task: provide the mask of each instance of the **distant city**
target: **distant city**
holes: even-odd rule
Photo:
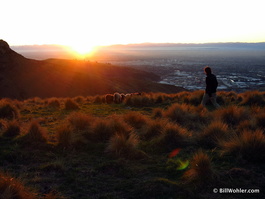
[[[171,49],[168,51],[157,50],[149,51],[142,51],[141,58],[130,60],[107,60],[111,63],[116,65],[129,66],[149,71],[160,75],[162,83],[170,84],[183,87],[191,91],[205,89],[205,75],[203,70],[205,66],[210,66],[217,77],[219,83],[218,90],[242,92],[249,90],[254,90],[265,91],[265,44],[262,49],[252,45],[241,46],[238,44],[233,44],[236,46],[207,46],[185,47]]]
[[[161,83],[164,83],[183,87],[189,90],[200,90],[205,88],[205,75],[202,69],[206,66],[211,66],[213,73],[217,76],[219,84],[218,89],[219,90],[242,92],[249,90],[256,90],[265,91],[265,43],[250,44],[246,43],[221,43],[217,44],[152,44],[130,45],[125,45],[106,47],[98,51],[93,57],[87,58],[88,60],[109,63],[116,65],[132,67],[155,73],[161,77]],[[38,52],[36,51],[26,55],[31,58],[38,57],[45,57],[44,51]]]

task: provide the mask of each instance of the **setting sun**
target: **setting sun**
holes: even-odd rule
[[[75,55],[76,53],[77,55],[82,57],[92,55],[96,48],[96,46],[94,45],[78,44],[74,44],[70,46],[70,48],[73,52],[74,50]]]

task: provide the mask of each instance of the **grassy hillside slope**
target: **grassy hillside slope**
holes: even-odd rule
[[[199,106],[204,91],[195,92],[181,92],[176,94],[154,93],[146,93],[141,96],[135,96],[128,98],[121,104],[106,104],[103,96],[64,98],[51,98],[47,99],[35,98],[23,101],[5,99],[0,101],[0,163],[0,195],[15,195],[19,198],[67,198],[71,199],[100,198],[217,198],[228,197],[232,199],[237,198],[264,198],[265,175],[264,170],[265,134],[265,93],[254,91],[239,94],[232,92],[218,92],[218,102],[223,106],[219,109],[215,109],[209,104],[206,108]],[[223,188],[238,188],[245,189],[252,193],[240,194],[224,194],[214,193],[216,187],[218,192]]]

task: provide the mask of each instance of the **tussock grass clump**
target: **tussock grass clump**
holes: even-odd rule
[[[128,106],[143,107],[150,106],[154,104],[154,103],[151,97],[145,96],[133,95],[133,96],[126,98],[125,99],[124,104]]]
[[[241,95],[243,99],[241,103],[239,104],[244,105],[250,105],[248,106],[255,105],[261,106],[265,105],[265,99],[263,93],[258,91],[248,91],[242,94]]]
[[[29,191],[20,181],[9,176],[4,174],[1,171],[0,176],[0,198],[3,199],[35,199],[37,198],[37,194],[34,193]]]
[[[164,127],[170,122],[167,120],[161,119],[157,119],[155,120],[149,120],[149,121],[143,130],[141,137],[143,140],[147,140],[147,141],[152,139],[162,134]]]
[[[153,108],[152,114],[152,118],[156,118],[154,119],[158,118],[162,118],[163,116],[163,109],[161,108],[155,108],[154,110]]]
[[[202,90],[198,90],[200,91],[195,91],[191,93],[190,93],[184,98],[184,102],[188,104],[190,104],[196,106],[200,105],[201,103],[202,97],[203,99],[204,91]]]
[[[220,120],[222,121],[230,126],[235,126],[239,124],[242,121],[246,120],[250,118],[250,112],[246,109],[243,107],[239,107],[234,105],[234,106],[225,107],[220,109],[215,110],[214,115],[214,117],[222,119]]]
[[[124,121],[133,127],[137,129],[139,129],[143,127],[148,122],[148,118],[144,115],[139,112],[132,111],[127,113],[123,116]]]
[[[261,113],[260,113],[255,116],[256,126],[260,128],[265,129],[265,112],[263,112]],[[263,110],[265,111],[265,109]]]
[[[116,115],[112,115],[108,117],[109,121],[109,126],[112,132],[111,133],[112,135],[119,134],[125,135],[127,137],[129,136],[133,129],[130,125],[125,122],[120,116]]]
[[[20,114],[19,115],[19,111],[17,107],[7,100],[3,99],[4,100],[0,100],[0,118],[4,119],[8,119],[10,120],[14,119],[18,119]]]
[[[109,142],[106,149],[106,152],[111,154],[117,157],[122,157],[130,159],[133,158],[138,158],[141,153],[142,152],[138,149],[139,139],[137,135],[133,133],[132,133],[128,136],[126,136],[122,134],[116,134],[110,138]]]
[[[101,104],[105,102],[105,100],[104,96],[96,96],[94,99],[94,103],[97,104]]]
[[[238,103],[238,96],[236,92],[232,91],[228,92],[224,91],[220,91],[219,93],[218,91],[217,98],[218,103],[228,105],[232,104],[230,103],[234,104]]]
[[[14,138],[15,137],[19,135],[20,133],[20,126],[17,120],[13,120],[13,121],[8,122],[6,128],[3,133],[3,136],[8,137]]]
[[[211,158],[204,152],[201,150],[200,150],[194,154],[190,162],[190,169],[185,172],[183,176],[183,177],[187,183],[193,183],[197,186],[202,186],[208,183],[212,180],[214,176],[214,172],[212,166]]]
[[[30,124],[27,134],[24,137],[25,141],[26,141],[31,144],[38,143],[46,143],[47,141],[47,132],[44,128],[43,129],[37,121],[32,121]]]
[[[113,137],[113,129],[112,129],[109,121],[105,119],[96,119],[92,126],[92,139],[96,141],[98,141],[105,142],[109,140],[112,135]]]
[[[50,98],[49,100],[48,98],[47,106],[51,108],[60,108],[60,100],[57,98]]]
[[[205,147],[207,147],[212,148],[217,146],[220,141],[228,137],[229,136],[228,125],[222,122],[217,120],[218,121],[214,121],[208,126],[207,126],[199,136],[199,143]]]
[[[253,132],[251,131],[244,131],[240,134],[239,135],[235,135],[228,140],[226,141],[222,141],[220,144],[222,148],[222,155],[230,154],[231,155],[235,155],[243,158],[244,159],[251,161],[264,161],[265,155],[265,137],[262,131],[263,130],[257,130]]]
[[[73,130],[69,125],[65,124],[64,124],[60,126],[59,126],[56,132],[57,137],[58,145],[64,148],[68,148],[72,146],[74,142],[73,137]]]
[[[256,124],[255,119],[252,118],[252,119],[241,121],[237,126],[235,130],[238,133],[240,133],[246,130],[251,130],[253,131],[258,129],[259,128]]]
[[[5,129],[6,129],[7,125],[7,121],[2,119],[0,119],[0,133],[2,134]]]
[[[81,96],[78,96],[74,98],[74,102],[75,101],[80,104],[85,102],[86,98],[85,100],[85,97]]]
[[[73,100],[71,98],[67,98],[65,102],[65,106],[64,109],[67,110],[78,110],[79,108],[78,104]]]
[[[208,114],[206,109],[202,106],[198,106],[196,107],[191,105],[185,104],[179,104],[175,103],[166,110],[163,112],[163,116],[167,118],[168,118],[174,122],[176,122],[179,124],[188,128],[195,129],[200,129],[203,124],[206,124],[211,121],[210,120],[209,114]]]
[[[85,132],[89,130],[91,126],[95,119],[93,116],[79,112],[74,112],[70,114],[69,115],[66,120],[69,125],[72,126],[75,131],[81,131]]]
[[[168,123],[164,128],[160,135],[157,138],[153,139],[152,144],[167,152],[172,151],[173,149],[186,146],[187,144],[189,133],[187,130],[188,129],[183,128],[176,124],[172,123]]]

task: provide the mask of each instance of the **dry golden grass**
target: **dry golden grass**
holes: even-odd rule
[[[47,102],[47,106],[53,108],[60,108],[60,100],[57,98],[49,98]]]
[[[187,138],[191,135],[190,134],[185,128],[179,126],[179,125],[172,123],[168,123],[164,128],[161,133],[157,138],[153,139],[152,143],[154,147],[158,147],[162,149],[167,152],[171,151],[176,148],[183,147],[187,145],[189,139]]]
[[[65,101],[64,108],[66,110],[78,110],[79,109],[79,105],[72,99],[71,98],[67,98]]]
[[[242,158],[246,159],[250,161],[264,161],[265,155],[265,138],[264,134],[262,130],[257,130],[253,132],[251,131],[247,131],[247,130],[242,132],[242,133],[238,135],[236,134],[232,137],[229,140],[220,142],[220,144],[222,148],[222,155],[230,154],[231,155],[235,155]]]
[[[139,112],[133,111],[131,111],[129,112],[124,115],[123,116],[123,120],[130,125],[136,129],[139,129],[146,125],[148,121],[148,118],[144,115]]]
[[[66,123],[68,123],[72,128],[73,126],[74,131],[82,131],[84,132],[89,130],[91,126],[95,119],[94,117],[88,114],[80,113],[82,112],[72,112],[74,113],[70,113],[66,119]]]
[[[20,125],[18,121],[16,120],[11,121],[7,122],[6,128],[3,132],[3,136],[7,137],[11,137],[13,138],[19,135],[21,130],[20,129]]]
[[[18,108],[14,105],[15,104],[6,99],[2,99],[1,101],[0,99],[0,118],[4,119],[8,119],[10,120],[14,119],[18,119],[20,115]]]
[[[137,135],[133,133],[132,133],[128,136],[126,136],[122,134],[116,134],[113,136],[110,139],[106,149],[106,152],[111,154],[117,157],[121,157],[130,158],[134,157],[138,152],[138,148],[137,148],[139,143],[139,139]]]
[[[73,139],[73,130],[70,126],[66,124],[63,124],[59,126],[56,132],[57,141],[59,146],[66,148],[70,148],[73,144],[74,140]]]
[[[220,141],[221,140],[226,139],[229,135],[228,125],[220,121],[216,120],[217,121],[213,121],[209,126],[207,126],[199,136],[198,138],[199,140],[199,144],[200,144],[204,147],[208,147],[212,148],[217,146]]]
[[[234,106],[227,106],[229,107],[224,107],[220,109],[214,111],[214,115],[212,115],[216,118],[221,118],[219,119],[230,126],[235,126],[239,124],[242,121],[250,119],[251,113],[250,115],[250,111],[244,107]]]
[[[206,124],[210,122],[211,121],[211,117],[208,113],[207,109],[200,105],[201,106],[195,106],[187,104],[179,104],[175,103],[166,110],[163,113],[163,117],[168,118],[172,121],[177,123],[187,128],[195,130],[200,130],[204,124]]]
[[[29,191],[20,181],[2,173],[0,173],[0,199],[36,199],[37,197],[38,196],[34,193]]]
[[[265,129],[265,111],[264,113],[265,109],[263,109],[261,113],[257,114],[255,117],[256,126],[259,128]]]
[[[97,141],[105,142],[109,140],[112,135],[113,137],[113,129],[111,127],[109,120],[105,119],[96,119],[92,126],[92,130],[91,139]]]
[[[265,103],[264,92],[254,91],[249,91],[245,92],[239,95],[242,97],[242,100],[240,104],[243,105],[250,105],[248,106],[256,105],[261,106],[265,105]]]
[[[110,133],[113,135],[117,134],[121,135],[125,135],[125,137],[128,137],[132,131],[133,129],[132,127],[123,120],[121,116],[117,115],[110,115],[110,116],[106,118],[109,120],[109,126],[112,132]]]
[[[162,134],[163,130],[165,127],[169,122],[168,120],[162,119],[158,119],[154,120],[149,120],[146,126],[143,130],[141,136],[142,139],[145,140],[150,140]]]
[[[206,153],[201,150],[198,151],[198,152],[194,154],[190,162],[190,169],[185,172],[183,176],[184,180],[188,183],[193,183],[197,186],[203,186],[203,185],[208,183],[212,180],[214,176],[214,172],[212,166],[212,161],[211,159]]]
[[[163,109],[161,108],[154,108],[152,112],[152,118],[156,119],[157,118],[162,118],[163,116]]]
[[[150,97],[152,96],[140,95],[142,96],[137,95],[133,95],[133,96],[126,98],[125,97],[124,103],[125,105],[130,106],[141,107],[150,106],[154,104],[154,102],[152,98]]]
[[[48,137],[46,129],[42,128],[38,122],[34,120],[34,121],[31,122],[28,130],[26,135],[24,136],[24,140],[28,143],[33,143],[31,144],[38,143],[46,143]]]

